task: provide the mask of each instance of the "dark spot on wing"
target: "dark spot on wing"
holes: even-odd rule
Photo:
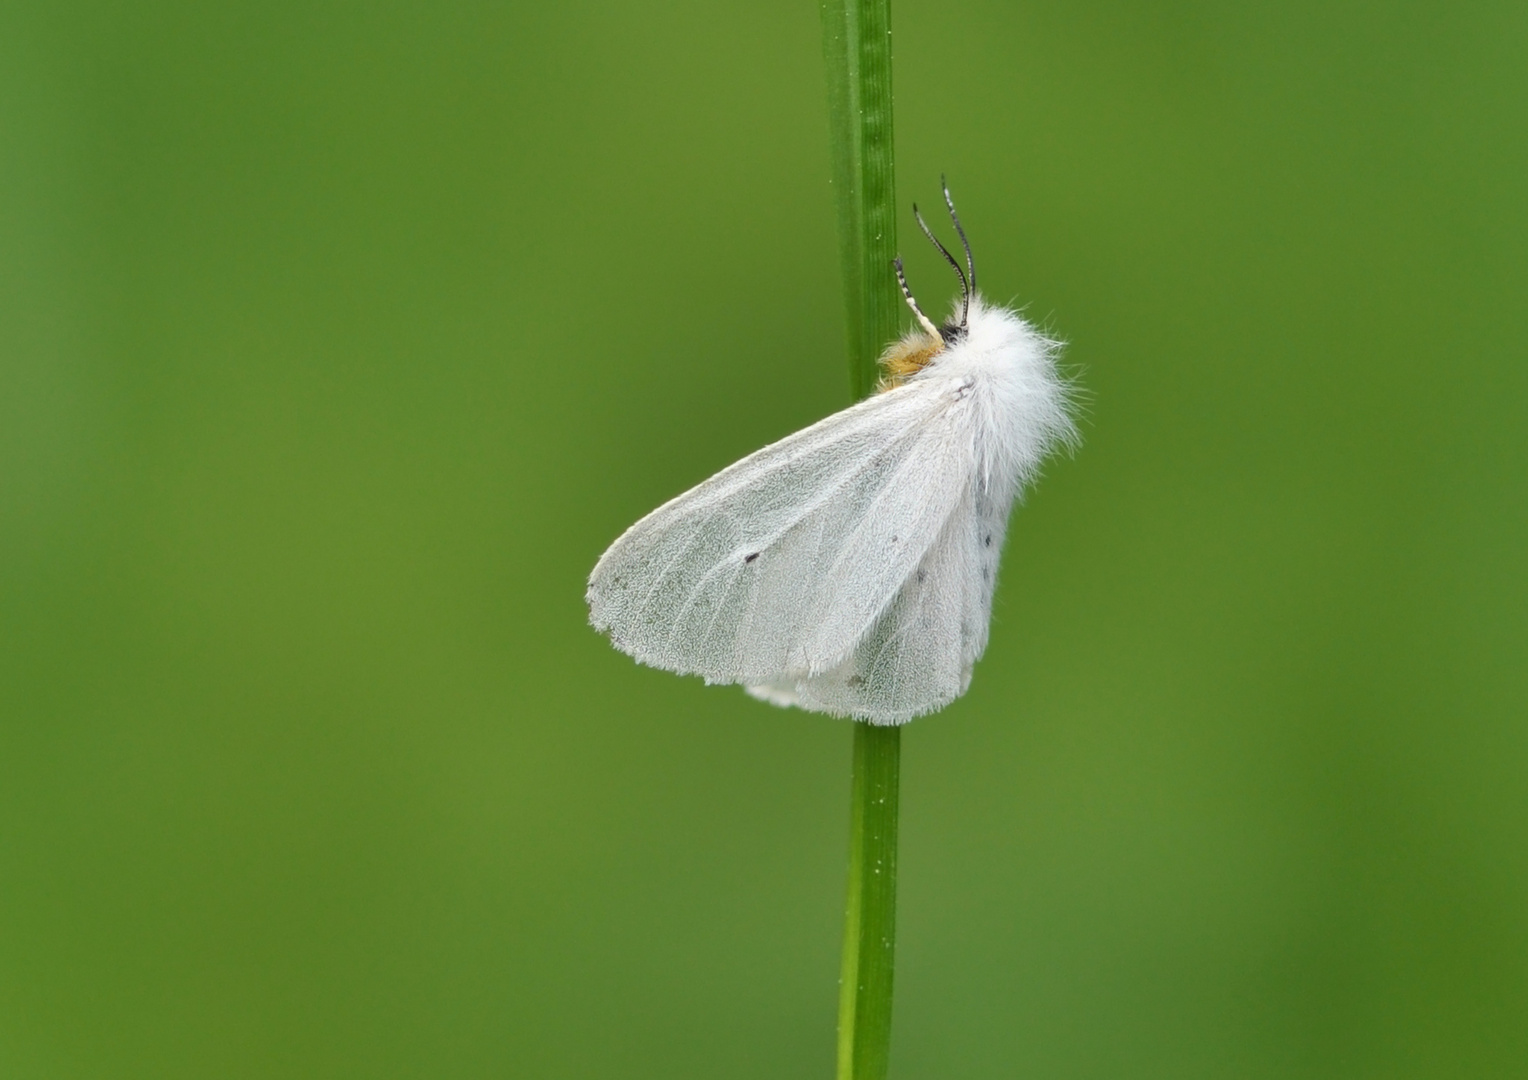
[[[990,534],[987,534],[984,538],[984,546],[991,547],[992,538]]]
[[[745,556],[744,561],[746,563],[751,563],[759,557],[760,552],[754,552]]]
[[[850,677],[846,680],[846,685],[850,687],[858,687],[864,684],[865,681],[862,675],[857,674]]]
[[[919,583],[923,583],[926,579],[926,571],[922,569],[917,571],[916,580]]]

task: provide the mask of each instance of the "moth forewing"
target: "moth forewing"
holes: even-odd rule
[[[664,505],[632,527],[604,554],[591,576],[587,596],[593,624],[641,662],[718,682],[761,683],[822,673],[843,661],[869,630],[935,539],[957,500],[970,463],[948,449],[964,426],[944,413],[941,389],[929,383],[876,396],[759,451]]]

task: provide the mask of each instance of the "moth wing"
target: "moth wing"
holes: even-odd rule
[[[639,520],[609,548],[592,572],[587,596],[593,625],[609,633],[614,644],[643,663],[720,682],[765,683],[785,671],[813,674],[833,669],[848,657],[927,554],[949,519],[974,469],[974,446],[965,397],[946,380],[925,379],[873,397],[748,456]]]
[[[973,667],[987,644],[998,561],[1012,496],[990,497],[977,477],[971,477],[943,530],[882,615],[850,656],[831,670],[817,674],[786,673],[747,688],[751,694],[773,703],[865,719],[882,724],[898,724],[945,706],[967,690]]]

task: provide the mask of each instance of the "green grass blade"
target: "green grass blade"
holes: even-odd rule
[[[840,992],[837,1080],[884,1080],[888,1066],[893,992],[900,727],[881,727],[861,722],[854,725],[850,865]]]
[[[824,0],[822,11],[825,61],[827,69],[833,188],[836,198],[851,384],[856,399],[869,395],[877,384],[876,360],[882,348],[899,334],[904,308],[892,269],[896,243],[889,0]]]
[[[828,78],[832,173],[839,230],[850,383],[856,399],[869,395],[876,387],[878,354],[899,332],[904,309],[892,269],[896,246],[889,0],[824,0],[822,11],[825,56]],[[854,724],[849,875],[839,1009],[838,1080],[884,1080],[888,1064],[893,991],[900,728]]]

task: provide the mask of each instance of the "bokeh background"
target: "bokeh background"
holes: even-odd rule
[[[848,403],[815,5],[239,2],[6,5],[0,41],[0,1070],[5,1077],[828,1077],[831,1066],[847,819],[849,727],[636,666],[585,626],[583,579],[602,549],[637,516],[743,454]],[[896,2],[898,198],[932,205],[948,172],[990,290],[1064,337],[1090,398],[1082,451],[1055,463],[1013,522],[990,647],[967,698],[906,731],[895,1077],[1502,1077],[1528,1074],[1528,138],[1528,8],[1520,3]],[[936,307],[953,283],[902,217],[912,283]]]

